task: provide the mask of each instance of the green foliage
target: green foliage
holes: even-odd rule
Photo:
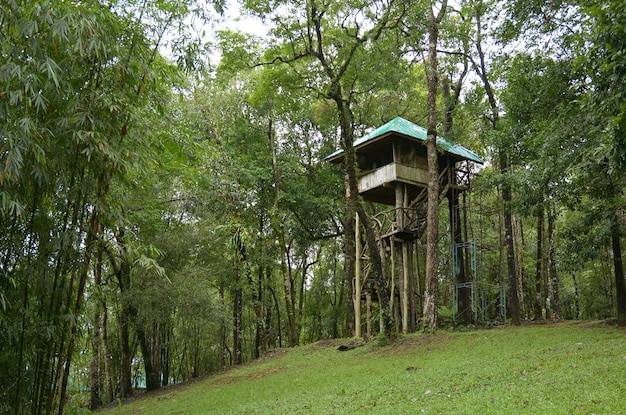
[[[456,312],[456,309],[453,307],[449,308],[445,306],[441,306],[438,310],[438,320],[440,324],[444,327],[448,327],[452,325]]]
[[[292,341],[305,343],[338,337],[347,330],[346,315],[350,301],[343,261],[344,175],[321,160],[340,146],[339,115],[349,116],[349,135],[359,135],[397,115],[425,120],[425,79],[423,55],[427,16],[426,2],[360,2],[245,1],[243,10],[270,25],[266,39],[226,30],[216,35],[222,60],[210,71],[205,26],[224,5],[223,1],[110,1],[106,5],[48,0],[43,2],[4,2],[0,7],[0,383],[0,413],[58,412],[60,401],[86,404],[79,394],[61,398],[63,365],[70,362],[72,377],[87,383],[92,354],[103,397],[105,361],[112,379],[122,378],[123,340],[137,346],[144,335],[151,357],[133,354],[133,370],[144,371],[142,358],[151,359],[165,381],[186,379],[230,366],[234,327],[242,332],[244,361]],[[480,213],[469,213],[468,236],[480,242],[478,279],[499,284],[504,260],[500,236],[501,188],[512,187],[518,263],[528,303],[536,294],[527,277],[535,265],[536,215],[544,205],[556,216],[556,263],[564,317],[601,318],[613,316],[616,304],[611,219],[623,216],[626,121],[623,93],[625,83],[623,5],[618,1],[549,2],[521,0],[509,2],[460,2],[441,24],[441,69],[453,82],[481,68],[475,48],[481,37],[504,45],[485,57],[501,114],[496,128],[484,85],[476,80],[457,86],[460,100],[454,104],[451,136],[489,159],[469,196]],[[480,389],[476,396],[509,405],[517,399],[474,380],[471,385],[451,375],[456,384],[442,385],[416,398],[403,388],[400,408],[385,398],[390,390],[363,388],[362,378],[321,399],[336,410],[412,409],[437,396],[460,410],[476,400],[456,401],[458,387]],[[441,278],[447,284],[439,317],[452,318],[447,237],[441,238]],[[298,412],[291,399],[309,402],[304,391],[289,398],[275,412]],[[505,151],[512,167],[502,175],[497,171],[496,150]],[[366,403],[354,408],[342,400],[366,393]],[[104,333],[105,316],[109,338],[98,346],[90,342]],[[448,226],[447,212],[441,212],[441,224]],[[483,26],[474,26],[476,16],[483,16]],[[522,373],[507,361],[511,373]],[[504,373],[493,378],[506,384]],[[381,371],[381,378],[399,380]],[[524,48],[505,49],[514,42]],[[126,318],[130,332],[122,334]],[[623,242],[623,223],[617,238]],[[120,390],[117,379],[110,388]]]
[[[151,278],[168,280],[154,253],[139,241],[121,237],[128,222],[128,197],[136,175],[149,170],[159,159],[157,150],[164,147],[155,128],[165,114],[171,89],[181,83],[177,69],[159,56],[158,49],[163,35],[170,25],[183,20],[190,10],[177,9],[171,2],[160,2],[136,13],[138,4],[131,3],[102,5],[49,1],[40,3],[6,2],[0,6],[2,33],[0,40],[0,116],[4,120],[0,135],[0,222],[2,227],[0,296],[6,308],[1,319],[0,373],[1,405],[12,405],[16,414],[39,410],[50,414],[67,401],[62,366],[69,367],[81,335],[87,330],[83,317],[86,291],[100,289],[91,283],[96,262],[106,275],[125,263],[136,272]],[[108,257],[102,260],[94,253],[106,250]]]
[[[609,126],[611,138],[606,150],[615,166],[622,173],[626,164],[626,111],[624,82],[626,78],[626,66],[623,58],[626,51],[626,43],[625,39],[626,29],[623,23],[625,16],[624,9],[619,1],[600,2],[596,1],[589,1],[582,4],[583,10],[588,13],[589,19],[585,26],[590,32],[591,49],[581,56],[581,61],[593,82],[592,103],[591,109]]]

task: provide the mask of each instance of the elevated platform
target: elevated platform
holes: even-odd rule
[[[358,185],[359,193],[367,200],[392,206],[395,205],[395,184],[398,182],[408,184],[407,188],[409,199],[412,200],[418,196],[423,188],[427,186],[428,179],[426,169],[407,166],[399,163],[390,163],[379,168],[363,172],[359,179]]]

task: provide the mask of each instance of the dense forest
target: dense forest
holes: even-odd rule
[[[357,336],[382,341],[406,332],[464,325],[507,324],[565,319],[609,319],[626,325],[626,290],[621,250],[626,230],[626,11],[621,0],[460,0],[456,1],[394,0],[248,0],[237,6],[241,14],[267,28],[262,35],[217,28],[228,5],[220,1],[158,0],[29,1],[9,0],[0,4],[0,398],[0,414],[50,414],[96,408],[137,393],[137,388],[155,389],[258,358],[270,350],[332,338]],[[408,287],[386,255],[372,219],[386,208],[360,198],[356,185],[359,173],[352,142],[398,116],[428,129],[428,227],[411,246],[415,279]],[[470,164],[470,186],[459,195],[461,215],[449,215],[448,200],[438,197],[436,136],[448,138],[475,152],[486,162]],[[467,278],[506,291],[477,314],[463,315],[458,296],[456,258],[461,251]],[[341,166],[324,160],[339,148],[346,156]],[[361,245],[370,264],[355,287],[355,275],[361,272]]]

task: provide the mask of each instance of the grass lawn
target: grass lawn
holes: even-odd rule
[[[626,330],[604,326],[602,322],[566,323],[499,328],[462,332],[441,331],[433,334],[414,334],[405,336],[388,346],[368,345],[344,352],[336,351],[341,341],[327,341],[286,351],[279,351],[258,361],[222,373],[146,395],[120,406],[100,412],[107,415],[122,414],[395,414],[626,414]]]

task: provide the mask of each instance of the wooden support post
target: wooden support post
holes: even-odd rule
[[[402,308],[402,330],[403,334],[407,334],[409,330],[409,271],[409,265],[408,242],[404,241],[402,244],[403,285]]]
[[[405,187],[403,183],[397,182],[395,189],[395,203],[396,213],[395,218],[396,226],[396,230],[400,231],[405,229],[404,211],[403,210],[405,198]]]
[[[390,240],[391,265],[391,291],[389,309],[392,319],[397,314],[394,312],[395,300],[395,289],[396,273],[395,246],[394,237],[391,237]],[[396,319],[393,323],[398,323]]]
[[[373,337],[372,318],[372,296],[370,291],[369,289],[366,293],[366,333],[367,339],[371,339]]]
[[[412,254],[414,259],[415,267],[414,265],[415,273],[415,290],[418,294],[416,302],[416,306],[417,318],[421,317],[423,308],[422,297],[423,299],[423,293],[422,289],[423,285],[422,283],[419,262],[419,253],[418,244],[412,244],[414,253]]]

